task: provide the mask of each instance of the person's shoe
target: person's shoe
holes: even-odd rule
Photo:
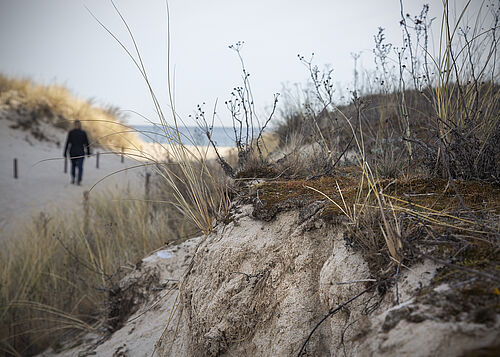
[[[77,184],[79,186],[81,186],[81,181],[78,181]]]
[[[71,184],[75,184],[75,180],[74,178],[71,180]]]

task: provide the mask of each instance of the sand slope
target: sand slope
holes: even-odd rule
[[[338,284],[372,277],[365,259],[346,244],[341,226],[328,225],[317,215],[305,220],[295,211],[279,214],[273,222],[263,222],[252,218],[252,206],[241,206],[233,208],[233,221],[227,225],[219,225],[213,234],[166,249],[170,252],[161,258],[157,253],[143,260],[120,284],[123,293],[120,297],[123,314],[131,313],[111,336],[87,335],[88,339],[78,340],[79,347],[57,353],[46,351],[41,357],[86,355],[139,357],[146,356],[284,356],[296,356],[310,332],[328,311],[360,293],[367,285],[358,283]],[[500,339],[500,319],[476,320],[473,311],[464,311],[457,315],[450,313],[456,289],[446,284],[431,288],[430,282],[439,267],[428,261],[424,261],[401,271],[399,279],[399,305],[395,300],[395,288],[389,285],[384,295],[377,290],[368,292],[326,320],[314,333],[303,356],[477,356],[479,348],[494,346]],[[168,278],[176,278],[185,276],[178,291]],[[421,287],[428,287],[430,300],[419,295]],[[186,274],[192,258],[192,265]]]

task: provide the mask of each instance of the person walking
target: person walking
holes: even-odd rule
[[[69,149],[69,154],[71,161],[71,183],[75,184],[76,169],[78,169],[78,173],[77,184],[81,185],[82,178],[83,172],[83,163],[86,152],[89,157],[90,155],[90,150],[89,143],[87,135],[85,131],[81,129],[81,123],[78,119],[74,123],[74,128],[68,134],[63,155],[66,158],[68,154],[68,147]]]

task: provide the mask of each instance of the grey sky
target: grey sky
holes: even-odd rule
[[[282,83],[305,83],[307,72],[297,59],[297,53],[308,55],[314,51],[317,64],[331,64],[334,69],[334,78],[344,88],[351,86],[353,75],[353,62],[350,53],[362,51],[361,64],[366,69],[374,67],[371,51],[374,45],[373,37],[379,26],[386,28],[388,40],[396,45],[401,45],[399,0],[211,0],[170,0],[171,38],[171,69],[175,74],[175,94],[177,111],[185,118],[192,113],[198,103],[205,102],[210,109],[217,97],[222,104],[227,99],[232,88],[241,83],[241,73],[236,55],[227,46],[239,40],[246,41],[242,51],[251,79],[257,107],[263,113],[271,103],[273,93],[281,91]],[[85,9],[84,4],[125,43],[131,45],[122,25],[110,2],[105,0],[0,0],[0,71],[12,76],[27,76],[44,83],[63,83],[79,96],[137,111],[154,119],[153,107],[145,85],[136,69],[120,47],[96,22]],[[135,34],[154,87],[161,98],[166,98],[166,15],[164,0],[115,0]],[[435,37],[439,32],[438,26],[442,5],[440,0],[405,0],[405,12],[417,14],[424,3],[430,3],[430,17],[437,17],[434,27]],[[225,125],[230,123],[225,109],[220,105],[218,111]],[[139,116],[129,116],[129,123],[145,124]],[[472,6],[478,7],[483,1],[472,0]],[[457,0],[458,6],[463,6],[466,0]]]

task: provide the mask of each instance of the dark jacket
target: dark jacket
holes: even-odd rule
[[[86,132],[80,129],[74,128],[76,129],[71,130],[68,134],[64,151],[64,155],[66,158],[69,146],[69,150],[70,158],[81,157],[85,156],[85,150],[88,156],[90,153],[89,143]]]

